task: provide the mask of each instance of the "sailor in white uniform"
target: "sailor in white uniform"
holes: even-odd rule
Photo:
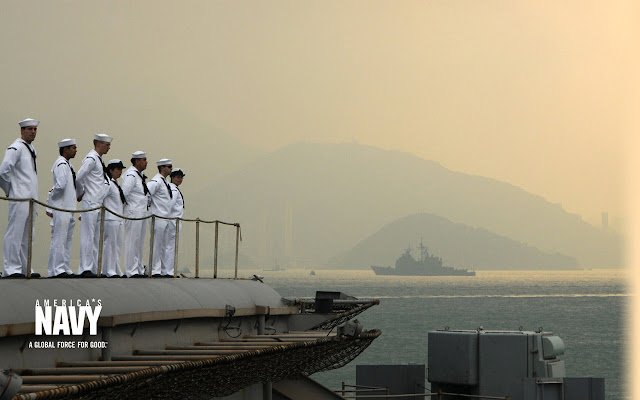
[[[149,196],[149,191],[146,182],[146,178],[143,173],[147,166],[147,162],[146,153],[142,151],[137,151],[132,154],[131,163],[133,164],[125,172],[122,185],[122,189],[127,202],[124,209],[124,215],[127,217],[139,218],[148,216]],[[126,275],[129,277],[144,277],[143,250],[144,239],[146,230],[146,219],[142,220],[125,220],[124,224],[125,252],[124,263],[125,261]]]
[[[124,215],[124,207],[126,204],[126,199],[124,193],[117,180],[122,174],[124,167],[123,161],[114,158],[107,163],[107,172],[110,178],[110,184],[108,193],[105,198],[103,204],[106,209],[105,214],[104,237],[103,258],[102,273],[109,277],[118,277],[122,274],[120,267],[120,248],[122,245],[122,230],[123,222],[122,218],[110,212],[112,211],[120,215]]]
[[[76,139],[64,139],[57,143],[60,156],[55,160],[51,169],[53,176],[53,186],[49,193],[49,205],[62,209],[75,210],[77,203],[77,196],[74,170],[69,161],[77,152]],[[48,263],[48,276],[53,277],[69,277],[74,276],[70,267],[70,251],[75,223],[74,214],[70,212],[52,210],[52,233]]]
[[[100,207],[109,189],[110,181],[107,175],[105,166],[101,156],[108,153],[113,138],[105,134],[96,134],[93,141],[94,147],[86,156],[77,174],[77,183],[81,195],[80,199],[83,210]],[[78,272],[81,277],[97,277],[100,216],[100,210],[81,213],[80,263]]]
[[[176,218],[182,218],[184,214],[185,203],[183,195],[179,188],[183,181],[185,175],[184,171],[179,168],[174,168],[169,176],[171,181],[169,185],[171,189],[174,201],[171,213],[171,217]],[[174,231],[172,235],[175,239],[176,231],[178,232],[178,243],[180,243],[180,239],[182,235],[182,221],[175,221],[171,226]],[[175,240],[168,242],[167,251],[175,255]],[[179,229],[176,229],[176,224]]]
[[[174,168],[169,176],[171,181],[169,185],[172,190],[174,199],[175,199],[174,204],[172,211],[171,216],[175,218],[175,217],[182,218],[184,214],[185,203],[183,195],[179,188],[179,187],[183,182],[184,176],[187,176],[182,169],[178,168]]]
[[[34,119],[28,118],[19,122],[20,130],[20,138],[16,139],[7,149],[3,160],[0,166],[0,185],[8,198],[29,198],[38,199],[38,185],[37,176],[36,153],[32,143],[35,139],[39,122]],[[29,213],[29,202],[9,202],[7,231],[4,237],[3,253],[4,257],[4,277],[21,277],[27,274],[27,262],[29,233],[28,228],[30,222]]]
[[[152,268],[152,277],[173,276],[175,232],[175,226],[174,221],[165,218],[171,217],[171,212],[173,208],[173,195],[170,187],[166,180],[172,169],[172,160],[164,158],[156,162],[158,170],[158,172],[148,183],[148,187],[151,200],[150,210],[152,214],[162,218],[156,218],[154,226],[154,236]]]

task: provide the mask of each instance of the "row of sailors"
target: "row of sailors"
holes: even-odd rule
[[[105,134],[96,134],[93,141],[94,147],[85,157],[77,174],[69,161],[77,155],[76,139],[64,139],[58,142],[59,156],[52,165],[53,186],[49,192],[47,202],[52,208],[46,211],[51,218],[52,234],[48,264],[48,276],[53,277],[96,277],[98,272],[98,252],[100,233],[100,210],[82,212],[80,220],[80,261],[78,274],[74,275],[70,267],[70,249],[75,223],[74,213],[54,209],[75,210],[79,201],[83,210],[104,207],[116,213],[132,218],[144,218],[152,214],[160,217],[175,218],[183,216],[184,198],[179,188],[185,175],[179,168],[173,169],[171,160],[165,158],[156,162],[158,173],[148,182],[143,172],[147,167],[146,153],[142,151],[131,153],[131,167],[125,170],[121,186],[117,180],[123,175],[124,163],[118,159],[110,160],[106,166],[101,159],[110,149],[113,138]],[[105,210],[102,274],[111,277],[143,277],[145,272],[142,258],[147,219],[125,220]],[[21,136],[10,145],[0,166],[0,185],[8,198],[38,198],[38,187],[36,153],[33,143],[36,137],[39,121],[29,118],[19,122]],[[9,220],[3,244],[4,266],[4,277],[17,278],[26,276],[30,218],[28,202],[9,201]],[[176,224],[174,219],[155,218],[152,270],[153,277],[173,276]],[[120,247],[124,247],[124,275],[120,267]],[[124,246],[122,246],[122,231],[124,231]]]

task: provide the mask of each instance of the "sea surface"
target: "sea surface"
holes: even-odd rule
[[[626,271],[619,269],[602,269],[567,271],[479,271],[475,277],[416,277],[378,276],[367,270],[337,270],[315,269],[315,276],[310,276],[310,269],[280,271],[261,271],[264,281],[285,297],[313,297],[316,290],[341,291],[360,298],[379,298],[380,305],[372,307],[357,317],[366,329],[379,328],[383,334],[354,361],[341,369],[315,374],[314,378],[331,389],[339,389],[342,383],[355,384],[355,368],[357,364],[405,363],[427,364],[427,331],[449,327],[453,329],[475,329],[481,327],[488,330],[506,329],[543,330],[553,332],[563,339],[566,349],[564,357],[567,376],[605,377],[606,400],[628,399],[624,383],[627,372],[625,324],[629,296],[625,285]]]

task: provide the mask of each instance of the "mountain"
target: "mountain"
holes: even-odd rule
[[[352,249],[342,255],[330,260],[331,264],[349,267],[358,267],[374,265],[393,265],[404,249],[410,245],[415,249],[420,240],[428,248],[429,252],[442,258],[444,265],[474,269],[529,269],[552,268],[576,268],[578,264],[575,258],[557,253],[549,254],[527,245],[493,233],[481,228],[475,228],[462,224],[454,223],[444,218],[431,214],[413,214],[389,223],[377,232],[360,242]]]
[[[436,163],[407,153],[385,150],[357,144],[296,143],[267,154],[219,179],[201,183],[191,203],[190,215],[214,215],[221,220],[241,222],[243,232],[242,250],[260,263],[269,264],[276,258],[283,265],[326,265],[333,256],[347,252],[358,243],[390,222],[411,214],[430,213],[470,227],[481,228],[551,254],[561,253],[574,258],[584,267],[617,266],[622,264],[622,240],[619,236],[588,224],[577,215],[568,213],[559,206],[513,185],[488,178],[451,171]]]

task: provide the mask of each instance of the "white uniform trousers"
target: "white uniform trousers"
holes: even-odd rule
[[[27,265],[29,233],[29,201],[17,202],[10,201],[8,208],[8,223],[6,232],[4,238],[3,250],[4,260],[4,277],[17,273],[27,274]],[[34,220],[36,215],[34,210]]]
[[[121,220],[105,220],[104,233],[103,258],[102,273],[110,277],[117,275],[121,275],[120,260],[120,249],[122,245],[122,237],[121,233],[123,224]]]
[[[79,273],[90,271],[97,275],[98,257],[98,251],[100,231],[100,210],[81,213],[81,221],[80,225],[81,229],[80,246],[80,258]],[[100,204],[86,200],[82,200],[81,204],[83,209],[88,209],[100,206]]]
[[[125,252],[125,261],[126,275],[130,277],[130,276],[138,274],[144,274],[143,253],[143,249],[146,230],[146,224],[147,220],[125,220],[124,226]],[[127,212],[127,216],[136,217],[136,215],[131,215]]]
[[[62,212],[53,210],[51,242],[48,263],[48,276],[52,277],[62,273],[72,274],[70,267],[70,255],[73,232],[75,224],[75,220],[72,213]]]
[[[175,228],[175,222],[171,220],[156,218],[155,222],[154,237],[154,249],[152,274],[173,275],[174,271]]]

